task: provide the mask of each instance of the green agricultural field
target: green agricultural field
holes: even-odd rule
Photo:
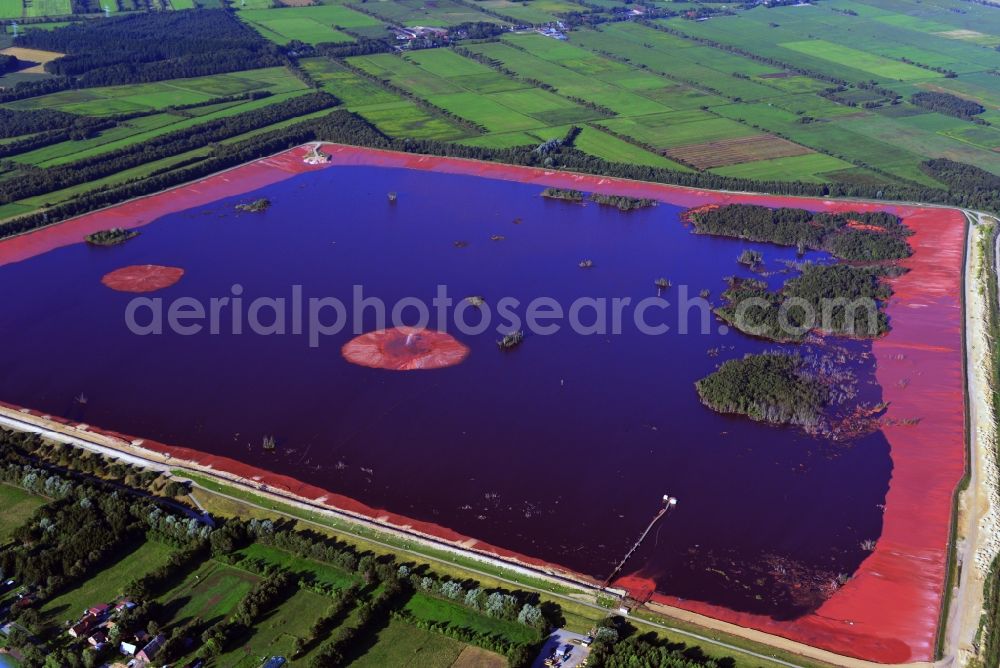
[[[156,114],[149,116],[136,118],[111,129],[104,131],[92,138],[83,140],[69,141],[20,154],[11,158],[15,162],[43,167],[52,166],[110,150],[157,134],[172,130],[171,126],[180,122],[182,117],[169,114]]]
[[[471,7],[449,0],[436,0],[432,3],[419,0],[369,0],[364,6],[366,10],[373,12],[387,21],[408,26],[446,27],[468,22],[487,22],[498,23],[502,21]]]
[[[993,128],[986,128],[978,126],[962,127],[942,132],[953,138],[973,144],[980,147],[995,151],[1000,148],[1000,130]]]
[[[11,18],[20,18],[23,14],[23,7],[22,0],[0,0],[0,18],[6,19]]]
[[[483,7],[511,18],[518,22],[533,24],[543,24],[558,20],[558,14],[563,13],[580,11],[580,6],[568,0],[532,0],[528,2],[514,2],[510,0],[478,0]]]
[[[394,136],[418,139],[454,140],[469,136],[469,132],[453,124],[450,120],[430,113],[409,100],[383,104],[357,107],[352,109],[385,133]]]
[[[601,117],[599,113],[556,95],[548,91],[536,88],[525,88],[519,90],[499,92],[489,96],[495,101],[511,110],[517,110],[522,113],[538,120],[545,126],[560,125],[578,122]]]
[[[90,139],[64,142],[12,157],[15,162],[43,167],[48,167],[71,162],[148,140],[163,134],[199,125],[206,121],[233,115],[279,102],[297,94],[283,94],[246,102],[212,105],[203,110],[188,110],[193,117],[165,113],[131,119]],[[292,123],[300,119],[292,119]]]
[[[71,90],[18,101],[10,104],[10,108],[21,109],[52,108],[73,113],[95,116],[165,108],[169,106],[204,102],[211,99],[254,91],[267,90],[275,94],[306,90],[305,85],[283,68],[270,68],[187,79],[178,79],[152,83]],[[267,104],[275,100],[268,99],[259,102]]]
[[[210,559],[188,576],[165,596],[162,602],[172,618],[172,624],[180,625],[196,617],[200,618],[207,624],[212,624],[226,617],[235,609],[239,602],[253,587],[260,580],[259,576],[225,565]]]
[[[778,180],[816,182],[822,182],[832,180],[821,177],[825,173],[852,168],[851,164],[837,158],[821,154],[808,154],[739,164],[716,168],[709,170],[720,175],[761,180]]]
[[[0,484],[0,508],[4,509],[0,515],[0,544],[7,543],[13,531],[27,522],[35,510],[46,503],[46,499],[40,496],[29,493],[20,488],[5,484]]]
[[[506,133],[494,133],[482,135],[474,138],[460,141],[461,144],[472,146],[488,147],[500,149],[522,146],[534,146],[542,142],[535,133],[523,132],[510,132]]]
[[[458,603],[436,597],[417,591],[405,605],[404,610],[416,619],[436,623],[446,623],[453,628],[464,628],[486,634],[498,634],[517,643],[533,643],[539,639],[538,632],[519,623],[496,619],[487,616]]]
[[[459,641],[394,620],[378,632],[374,639],[374,644],[360,657],[350,663],[351,668],[384,668],[390,666],[394,668],[448,668],[453,665],[466,646]]]
[[[256,624],[249,639],[242,645],[234,648],[214,660],[214,665],[232,668],[258,668],[267,657],[275,656],[291,657],[295,639],[308,637],[309,630],[316,618],[327,610],[333,601],[328,598],[307,590],[299,590]],[[316,649],[297,659],[296,664],[305,666]]]
[[[860,50],[818,39],[801,41],[780,43],[780,46],[798,52],[825,59],[835,63],[850,63],[853,68],[860,69],[875,76],[904,81],[933,78],[934,74],[918,67],[876,55],[866,53]]]
[[[287,570],[309,583],[340,589],[348,587],[352,584],[358,582],[359,578],[354,574],[328,564],[302,558],[279,549],[261,544],[255,543],[237,553],[240,558],[248,561],[260,563]]]
[[[753,135],[759,133],[730,119],[715,117],[706,112],[696,111],[692,112],[675,112],[630,118],[617,118],[597,123],[619,134],[625,135],[645,144],[661,149]]]
[[[24,207],[14,214],[25,213],[73,198],[92,189],[101,187],[121,184],[131,180],[143,178],[151,173],[159,171],[167,171],[175,165],[207,155],[210,149],[205,147],[145,164],[134,168],[122,171],[110,176],[87,183],[69,187],[42,195],[21,200],[14,204],[4,206],[11,207]]]
[[[38,208],[33,206],[32,206],[13,203],[9,204],[0,205],[0,222],[10,218],[28,213]]]
[[[311,58],[301,60],[300,63],[312,77],[323,85],[323,89],[337,96],[347,106],[353,110],[361,107],[402,102],[402,98],[378,86],[338,63],[325,58]]]
[[[521,114],[489,97],[480,95],[470,91],[441,95],[435,95],[428,98],[432,103],[463,118],[483,126],[487,132],[503,132],[529,129],[546,125],[537,119]]]
[[[41,612],[50,624],[60,624],[66,620],[76,620],[86,608],[102,603],[110,603],[123,593],[122,589],[131,581],[152,571],[166,563],[174,549],[169,546],[153,540],[139,543],[117,555],[117,560],[89,578],[75,588],[49,601],[41,608]]]
[[[70,22],[56,21],[47,22],[41,23],[29,24],[21,26],[24,31],[39,30],[52,30],[70,25]]]
[[[575,71],[556,62],[545,60],[531,53],[533,42],[522,41],[521,46],[528,51],[517,49],[502,43],[486,43],[469,46],[470,50],[484,56],[501,62],[503,66],[523,77],[538,80],[550,86],[560,94],[585,100],[623,115],[638,115],[665,112],[672,110],[658,102],[611,83]],[[533,40],[543,40],[548,39],[537,34]]]
[[[292,41],[297,40],[308,44],[352,42],[353,38],[346,34],[308,18],[288,17],[281,17],[262,22],[251,24],[261,35],[279,44],[286,44]]]
[[[71,0],[23,0],[25,16],[31,17],[62,16],[72,14]]]
[[[246,9],[239,12],[239,17],[253,27],[263,36],[279,44],[285,44],[292,40],[298,40],[311,45],[326,42],[352,42],[352,37],[336,29],[340,27],[349,29],[381,27],[381,23],[373,18],[340,5],[315,5],[317,6],[291,7],[279,9]]]
[[[384,79],[420,97],[425,97],[430,95],[462,92],[462,88],[445,77],[438,76],[418,66],[412,61],[389,54],[377,54],[379,55],[357,57],[348,59],[351,64],[380,79]]]
[[[690,169],[657,154],[648,151],[592,127],[588,126],[582,129],[575,142],[575,147],[584,152],[611,162],[616,162],[666,168],[681,171],[691,171]]]
[[[412,52],[406,56],[406,61],[424,72],[446,80],[458,88],[455,90],[466,90],[479,93],[494,93],[525,88],[524,83],[493,70],[475,61],[448,50],[435,49]]]
[[[405,59],[385,54],[353,58],[349,61],[374,76],[385,79],[457,116],[482,126],[490,133],[501,133],[567,124],[600,116],[593,111],[548,91],[533,88],[494,71],[476,62],[451,53],[436,51],[428,55],[416,54]],[[442,76],[435,72],[456,72],[455,76]],[[482,95],[484,89],[497,91]]]

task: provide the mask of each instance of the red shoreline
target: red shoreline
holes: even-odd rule
[[[228,457],[213,455],[185,447],[170,445],[88,425],[81,429],[80,423],[1,401],[0,406],[19,413],[45,419],[80,431],[82,436],[89,433],[107,437],[167,456],[170,460],[177,460],[178,466],[192,464],[243,479],[249,483],[266,486],[266,491],[279,494],[284,493],[333,509],[362,516],[399,529],[411,530],[431,538],[453,543],[457,546],[550,572],[554,575],[599,585],[593,579],[577,574],[570,570],[545,561],[485,543],[437,524],[415,520],[384,509],[372,507],[354,499],[302,482],[294,478],[249,465]]]
[[[794,621],[784,622],[654,593],[652,600],[855,658],[885,663],[933,660],[948,558],[952,495],[965,467],[964,387],[961,295],[965,240],[965,218],[958,210],[717,192],[453,158],[443,158],[326,144],[332,165],[367,165],[424,170],[659,199],[679,206],[694,207],[707,204],[750,203],[828,211],[888,210],[902,217],[916,231],[910,242],[916,253],[904,262],[912,271],[893,281],[895,294],[888,307],[893,331],[872,345],[889,419],[921,418],[919,424],[885,427],[894,466],[886,503],[882,538],[852,579],[817,611]],[[0,266],[81,241],[86,234],[111,227],[136,228],[164,215],[271,184],[302,172],[325,168],[303,164],[304,146],[180,187],[0,242]],[[237,461],[192,450],[145,441],[145,447],[266,484],[311,499],[324,498],[323,503],[546,570],[571,574],[571,570],[483,543],[433,523],[418,522]],[[637,572],[618,581],[640,595],[648,595],[648,580]]]

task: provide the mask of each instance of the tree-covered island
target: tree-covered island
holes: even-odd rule
[[[696,389],[703,404],[719,412],[744,415],[754,420],[778,424],[789,424],[809,427],[817,425],[823,419],[823,412],[830,400],[828,388],[811,373],[804,359],[797,355],[777,352],[769,352],[726,361],[715,372],[696,382]]]
[[[105,230],[101,230],[90,234],[85,237],[85,241],[89,244],[97,246],[113,246],[122,244],[135,237],[139,236],[140,232],[132,230],[126,230],[122,228],[112,228]]]
[[[637,198],[621,195],[608,195],[597,193],[593,193],[590,198],[594,202],[600,205],[607,206],[612,206],[624,212],[656,206],[656,200],[645,198]]]
[[[891,288],[882,279],[889,271],[880,267],[861,267],[843,264],[825,265],[804,264],[800,275],[787,281],[780,290],[771,291],[763,280],[730,278],[728,288],[722,295],[725,303],[716,309],[717,315],[744,333],[780,342],[800,341],[811,331],[861,338],[874,338],[887,332],[890,325],[881,305],[891,296]],[[784,322],[780,315],[784,309]]]
[[[697,233],[730,237],[813,250],[823,250],[840,259],[858,262],[892,261],[908,257],[913,252],[906,240],[912,233],[897,216],[884,212],[817,213],[795,208],[772,208],[756,205],[732,204],[723,206],[692,209],[685,214],[685,220],[692,223]]]
[[[236,205],[236,210],[242,212],[249,212],[253,213],[266,211],[271,205],[271,201],[266,198],[261,198],[248,203],[241,203]]]
[[[542,191],[541,196],[548,199],[555,199],[576,202],[582,202],[584,199],[584,193],[580,191],[571,189],[563,189],[550,187]]]

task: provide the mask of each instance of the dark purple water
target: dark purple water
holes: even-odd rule
[[[692,235],[669,204],[632,213],[541,199],[538,186],[395,169],[338,167],[303,175],[245,196],[174,214],[142,228],[141,236],[117,248],[68,247],[0,269],[0,399],[113,429],[232,457],[419,519],[433,521],[494,544],[552,561],[604,579],[657,511],[664,493],[679,497],[678,509],[656,528],[625,570],[654,578],[664,593],[782,617],[796,616],[818,605],[818,592],[840,573],[851,574],[866,554],[860,542],[878,536],[891,466],[886,440],[878,433],[846,444],[822,442],[795,429],[771,427],[716,414],[700,405],[693,384],[725,359],[775,347],[738,334],[698,333],[700,312],[690,312],[693,334],[678,334],[676,308],[648,318],[673,326],[666,336],[639,334],[627,309],[621,336],[581,336],[564,327],[552,336],[531,335],[514,352],[499,352],[493,329],[479,336],[455,335],[473,350],[464,365],[432,372],[395,373],[352,366],[341,359],[339,347],[353,336],[349,329],[311,349],[306,336],[229,334],[137,336],[127,331],[123,314],[131,296],[101,286],[102,275],[123,265],[151,263],[179,266],[188,272],[180,283],[155,295],[164,299],[230,297],[233,283],[244,286],[243,298],[290,297],[293,285],[302,284],[305,297],[336,296],[349,305],[354,284],[389,303],[413,295],[429,302],[441,284],[454,298],[480,294],[493,306],[502,297],[551,297],[568,306],[576,297],[655,297],[654,279],[663,275],[675,284],[664,296],[676,303],[680,284],[720,294],[727,274],[752,275],[735,260],[744,247],[762,250],[768,270],[780,270],[795,250]],[[865,399],[878,399],[867,343],[849,342]],[[267,196],[274,205],[263,214],[235,214],[234,203]],[[277,454],[263,451],[261,439],[272,433],[279,441]],[[590,271],[577,267],[585,257],[595,261]],[[388,191],[399,192],[398,204],[387,204]],[[82,392],[90,399],[84,408],[73,401]]]

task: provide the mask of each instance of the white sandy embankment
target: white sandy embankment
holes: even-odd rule
[[[1000,498],[998,494],[1000,472],[998,468],[996,422],[992,402],[992,346],[995,342],[989,329],[989,311],[999,306],[990,302],[988,283],[991,279],[987,264],[995,250],[987,248],[983,253],[982,238],[988,240],[992,229],[987,216],[969,212],[970,224],[965,282],[967,379],[968,385],[970,455],[969,485],[959,498],[959,514],[955,547],[959,566],[959,578],[952,593],[941,666],[966,666],[979,655],[976,640],[983,609],[983,587],[991,565],[1000,551]]]

